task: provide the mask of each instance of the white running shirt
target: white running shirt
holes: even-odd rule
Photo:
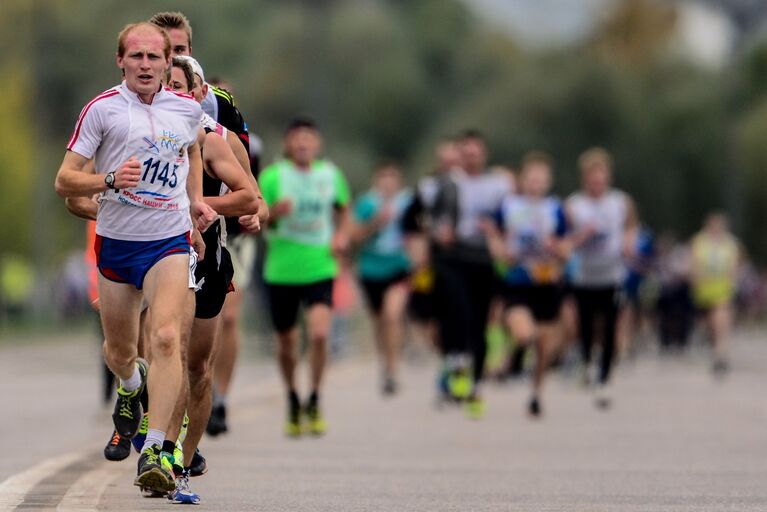
[[[94,158],[96,173],[103,174],[118,170],[121,165],[133,155],[141,164],[141,179],[137,187],[117,191],[109,190],[103,193],[97,217],[96,234],[114,239],[130,241],[152,241],[176,236],[189,231],[192,226],[189,210],[189,199],[186,192],[186,182],[189,171],[188,147],[197,140],[202,114],[201,106],[190,96],[163,88],[155,94],[151,105],[145,104],[123,83],[93,98],[82,110],[67,149],[89,159]]]
[[[569,196],[566,205],[574,232],[592,228],[596,233],[574,252],[575,262],[572,277],[574,285],[586,287],[617,286],[623,282],[626,270],[623,258],[623,243],[628,213],[629,203],[626,193],[611,188],[601,198],[593,198],[579,192]]]

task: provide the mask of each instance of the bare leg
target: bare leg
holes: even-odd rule
[[[278,359],[282,377],[286,386],[289,391],[296,391],[296,383],[295,374],[299,356],[298,351],[299,345],[298,341],[299,333],[298,327],[294,327],[287,331],[277,333],[277,345]]]
[[[134,373],[139,333],[139,319],[142,296],[140,291],[131,285],[113,282],[99,275],[99,289],[101,308],[101,320],[105,338],[104,345],[104,355],[107,366],[119,379],[128,380]]]
[[[403,333],[404,312],[408,296],[408,290],[404,285],[398,284],[387,288],[383,300],[382,310],[379,317],[381,346],[384,359],[384,368],[387,375],[395,376],[397,372]]]
[[[211,412],[212,400],[213,360],[215,356],[217,341],[220,335],[220,315],[212,319],[195,319],[188,356],[189,396],[188,410],[189,422],[187,434],[183,444],[183,452],[191,456],[195,451],[204,432]]]
[[[181,340],[184,327],[184,313],[187,309],[192,291],[188,288],[189,256],[184,253],[165,257],[150,269],[146,276],[144,284],[145,293],[151,309],[151,313],[148,318],[148,347],[152,354],[152,364],[149,370],[148,383],[150,400],[149,415],[149,428],[165,432],[169,431],[171,420],[182,386]]]
[[[307,321],[310,350],[311,382],[311,388],[312,392],[319,391],[321,386],[328,355],[328,342],[332,316],[332,312],[330,307],[324,304],[313,304],[307,311]]]
[[[240,344],[239,317],[243,294],[240,290],[227,294],[227,296],[222,313],[222,329],[219,350],[214,362],[214,380],[216,393],[225,397],[228,392],[236,364]]]
[[[175,442],[178,438],[183,422],[183,418],[187,411],[189,400],[189,376],[187,371],[182,371],[182,386],[173,413],[167,434],[166,439]],[[186,369],[190,344],[190,339],[193,327],[195,307],[195,297],[193,292],[189,296],[184,314],[182,327],[181,350],[181,354],[182,368]],[[183,454],[187,455],[186,450]]]

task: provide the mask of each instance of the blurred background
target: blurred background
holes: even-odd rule
[[[617,185],[635,196],[642,220],[657,233],[672,231],[685,239],[699,228],[707,211],[725,209],[757,270],[767,261],[767,2],[755,0],[288,0],[163,1],[3,0],[0,15],[0,304],[0,335],[93,320],[86,301],[85,223],[69,215],[53,189],[53,180],[80,109],[91,97],[120,81],[114,61],[117,33],[125,24],[146,19],[159,10],[182,10],[193,24],[193,51],[209,77],[220,77],[229,84],[252,132],[264,140],[263,160],[268,165],[280,151],[280,134],[290,118],[300,112],[317,118],[325,135],[325,153],[345,171],[355,193],[367,188],[374,164],[387,158],[401,161],[411,183],[430,170],[434,142],[465,127],[476,127],[487,135],[493,164],[516,166],[522,154],[534,148],[549,152],[555,159],[557,192],[566,196],[577,184],[576,157],[589,146],[602,145],[614,154]]]

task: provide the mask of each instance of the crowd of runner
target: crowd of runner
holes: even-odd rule
[[[613,161],[608,151],[597,147],[586,149],[577,161],[581,187],[563,199],[553,196],[554,159],[536,150],[524,156],[517,171],[492,167],[482,132],[470,129],[437,143],[433,170],[409,188],[398,163],[385,161],[373,170],[370,189],[354,200],[342,170],[323,157],[320,127],[308,116],[286,120],[281,158],[260,170],[260,150],[228,90],[207,83],[202,65],[192,57],[192,28],[182,13],[158,13],[146,22],[128,25],[118,37],[117,61],[124,82],[96,96],[82,109],[56,179],[56,189],[72,213],[89,221],[88,253],[94,256],[91,304],[100,312],[106,365],[117,380],[114,430],[103,453],[110,461],[127,459],[133,446],[139,454],[135,483],[145,496],[165,496],[177,503],[200,503],[188,480],[208,470],[198,446],[205,431],[214,436],[227,432],[227,395],[238,353],[242,294],[253,280],[256,236],[265,237],[263,275],[286,400],[286,436],[323,435],[328,427],[322,410],[323,379],[327,365],[339,260],[353,261],[368,308],[381,363],[381,392],[389,397],[401,392],[400,359],[408,325],[419,329],[439,358],[436,392],[441,404],[461,404],[470,418],[481,419],[487,407],[482,393],[486,375],[517,377],[532,373],[528,413],[535,418],[544,414],[544,377],[574,351],[580,356],[580,382],[594,392],[596,406],[607,410],[614,399],[611,385],[616,361],[629,352],[653,302],[663,348],[685,346],[696,310],[702,312],[713,343],[712,370],[722,376],[730,369],[727,355],[742,252],[722,214],[712,214],[688,245],[663,237],[657,242],[642,224],[632,197],[612,185]],[[303,323],[308,351],[308,388],[297,387]]]

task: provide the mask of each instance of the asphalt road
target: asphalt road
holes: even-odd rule
[[[703,351],[668,359],[650,353],[617,369],[614,406],[608,413],[595,409],[591,392],[578,387],[574,378],[556,375],[550,381],[545,398],[545,417],[536,421],[526,416],[527,382],[486,386],[487,414],[480,422],[467,419],[460,408],[437,409],[434,405],[435,360],[404,365],[402,394],[390,400],[378,394],[378,370],[372,357],[358,354],[335,363],[330,370],[324,399],[330,430],[324,438],[287,439],[282,435],[283,395],[273,363],[250,356],[240,365],[232,398],[230,434],[217,439],[203,439],[202,447],[211,471],[190,483],[202,497],[201,510],[318,511],[688,511],[767,511],[767,332],[755,330],[739,334],[733,348],[733,373],[723,381],[712,379]],[[0,409],[7,414],[0,423],[0,510],[156,510],[173,506],[163,500],[143,499],[132,485],[136,456],[118,464],[104,461],[100,453],[111,431],[109,411],[98,404],[97,343],[63,337],[32,346],[0,345]]]

